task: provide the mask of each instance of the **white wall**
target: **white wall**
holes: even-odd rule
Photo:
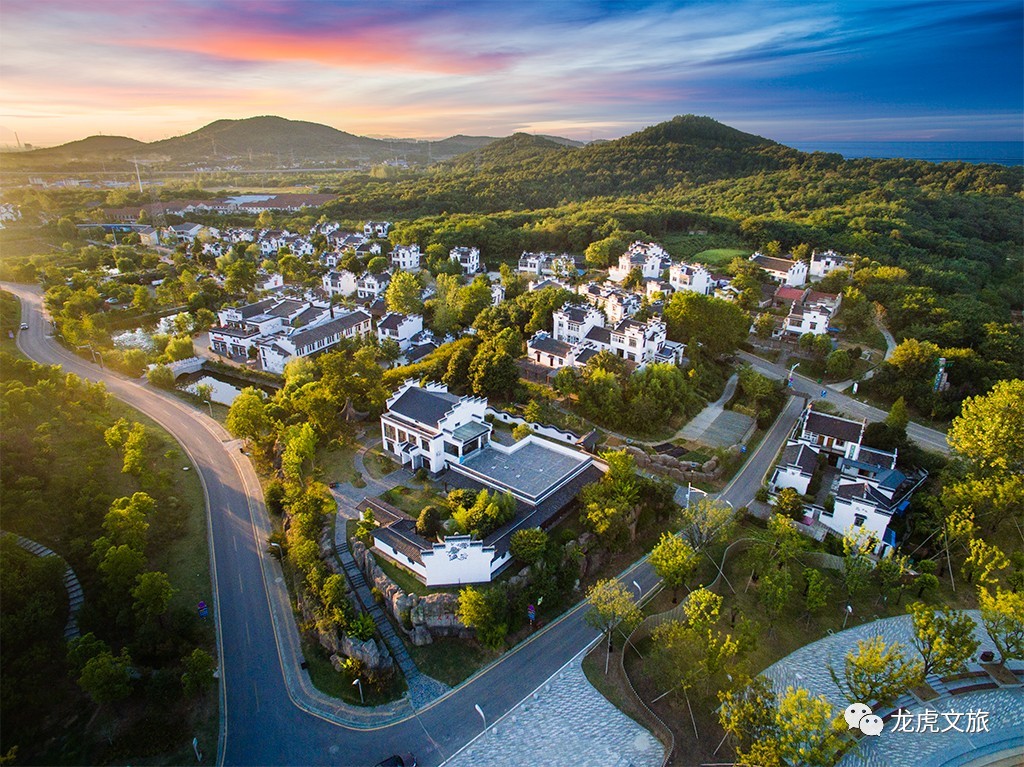
[[[485,583],[491,580],[492,568],[491,564],[494,557],[494,548],[472,539],[467,535],[448,536],[442,543],[435,543],[432,550],[423,553],[426,586],[458,585],[468,583]]]

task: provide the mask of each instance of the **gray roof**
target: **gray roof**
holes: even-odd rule
[[[266,311],[269,316],[285,318],[297,312],[303,308],[305,303],[291,299],[286,299]]]
[[[413,421],[436,428],[439,422],[461,399],[457,396],[446,392],[432,391],[416,386],[411,386],[405,390],[391,406],[388,411],[405,417]]]
[[[817,466],[817,452],[805,444],[801,443],[795,443],[787,446],[782,457],[781,465],[786,466],[796,466],[804,473],[809,474],[813,474]]]
[[[575,305],[567,304],[560,311],[567,316],[569,320],[576,322],[581,322],[585,320],[589,309]]]
[[[590,459],[586,454],[580,453],[568,455],[547,447],[542,441],[528,443],[508,454],[488,446],[463,459],[461,465],[487,477],[497,485],[509,488],[533,499],[541,498]]]
[[[406,320],[407,315],[401,313],[393,312],[385,316],[378,324],[378,328],[382,330],[388,330],[397,331],[402,323]]]
[[[413,347],[406,352],[405,356],[407,361],[411,363],[421,359],[437,349],[439,347],[435,342],[429,341]]]
[[[243,319],[248,319],[262,313],[276,302],[277,299],[269,298],[257,302],[236,308]]]
[[[423,561],[421,551],[432,549],[432,543],[415,533],[415,522],[410,520],[406,522],[400,522],[388,527],[376,528],[372,531],[373,538],[379,540],[396,551],[405,555],[412,561],[422,565]]]
[[[797,262],[792,260],[761,255],[757,255],[750,259],[763,268],[769,270],[787,272]]]
[[[369,315],[361,310],[357,310],[315,326],[295,333],[288,339],[297,347],[302,347],[310,345],[356,326],[361,322],[369,320]]]
[[[463,443],[485,434],[487,434],[490,430],[487,425],[471,421],[458,427],[452,433],[453,437]]]
[[[882,510],[887,509],[889,504],[889,499],[884,496],[874,489],[869,483],[863,482],[858,482],[854,483],[842,485],[836,491],[836,497],[847,499],[856,499],[861,498],[875,505]]]
[[[563,358],[568,356],[572,349],[571,345],[548,336],[532,338],[529,343],[529,347],[536,350]]]
[[[610,329],[600,326],[596,326],[590,329],[584,339],[586,339],[605,344],[610,344]]]
[[[817,434],[834,437],[847,442],[855,442],[859,441],[863,426],[862,423],[811,410],[807,415],[804,429]]]

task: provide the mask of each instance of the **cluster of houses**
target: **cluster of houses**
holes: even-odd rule
[[[282,374],[286,364],[294,358],[312,356],[329,350],[345,339],[372,336],[395,341],[408,361],[413,361],[436,349],[438,345],[429,331],[424,330],[422,316],[390,312],[376,316],[366,308],[343,309],[323,301],[270,297],[244,306],[224,308],[218,312],[218,324],[209,330],[209,347],[215,353],[238,361],[257,360],[262,370]]]
[[[848,419],[818,411],[809,403],[798,422],[776,466],[769,484],[769,492],[776,493],[784,488],[791,488],[802,495],[806,495],[816,472],[826,472],[832,479],[825,491],[833,499],[831,507],[813,504],[807,508],[812,518],[833,532],[843,536],[848,530],[864,530],[879,542],[879,555],[895,546],[895,536],[888,526],[894,515],[902,514],[909,505],[911,496],[927,477],[927,472],[921,469],[906,474],[897,467],[898,453],[871,448],[862,444],[867,422]]]
[[[327,194],[260,194],[240,195],[204,200],[181,200],[151,203],[104,210],[106,220],[123,223],[136,222],[143,210],[154,220],[167,215],[185,216],[191,213],[214,214],[228,214],[245,213],[257,215],[265,211],[277,211],[296,212],[305,208],[322,206],[337,199],[335,195]]]

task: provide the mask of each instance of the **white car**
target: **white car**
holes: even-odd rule
[[[22,330],[27,330],[29,327],[30,326],[26,323],[21,323],[20,328]]]

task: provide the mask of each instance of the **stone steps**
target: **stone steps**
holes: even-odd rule
[[[72,568],[68,565],[62,579],[63,586],[67,592],[69,605],[69,613],[64,632],[64,638],[68,641],[81,635],[77,623],[77,615],[84,601],[84,592]],[[40,543],[15,535],[17,545],[32,554],[41,558],[52,557],[60,557],[55,552]]]

